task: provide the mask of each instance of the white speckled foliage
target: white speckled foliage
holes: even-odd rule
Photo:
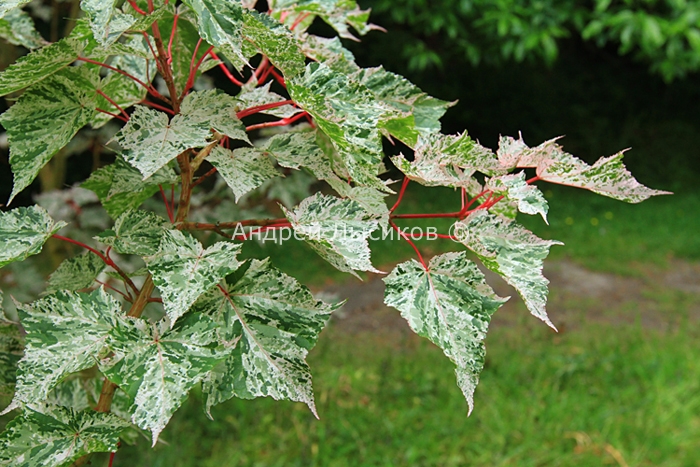
[[[167,230],[162,233],[158,251],[153,255],[145,258],[148,269],[152,275],[154,284],[160,291],[165,309],[173,325],[179,317],[187,312],[190,307],[201,295],[209,290],[227,275],[235,271],[241,264],[236,258],[242,246],[228,242],[219,242],[206,249],[191,235],[175,230]]]
[[[484,265],[501,276],[520,293],[529,311],[534,315],[555,329],[546,312],[546,305],[549,281],[541,273],[544,261],[552,245],[562,245],[562,242],[541,239],[516,223],[496,216],[484,210],[478,210],[462,221],[457,222],[454,227],[454,233],[457,239],[476,254]]]
[[[215,405],[234,397],[249,398],[268,396],[278,400],[285,399],[306,403],[317,417],[311,383],[311,374],[305,359],[335,307],[315,299],[308,290],[291,277],[272,267],[269,260],[262,261],[254,260],[239,279],[226,284],[222,289],[216,288],[204,296],[194,305],[193,310],[212,316],[220,325],[219,340],[226,347],[231,347],[231,352],[224,362],[209,373],[204,381],[203,391],[206,395],[207,412]]]
[[[357,202],[349,199],[343,199],[321,194],[317,194],[305,200],[292,212],[285,210],[287,217],[290,221],[296,233],[300,236],[323,258],[339,270],[356,275],[355,271],[365,271],[380,272],[370,263],[370,252],[368,241],[370,234],[379,227],[379,222]]]
[[[102,363],[101,369],[106,376],[126,392],[132,400],[130,411],[133,422],[141,428],[152,431],[153,445],[173,414],[186,398],[190,389],[202,379],[230,351],[216,345],[216,324],[204,315],[192,313],[178,321],[172,329],[168,318],[152,324],[140,319],[120,319],[109,335],[109,345],[115,356]]]
[[[65,466],[86,454],[96,452],[113,452],[117,450],[120,432],[129,426],[127,422],[113,414],[93,412],[78,412],[60,407],[42,408],[41,411],[27,407],[21,414],[7,425],[5,430],[0,436],[0,465],[13,467],[36,466]]]
[[[457,382],[469,404],[469,413],[473,408],[473,396],[485,358],[484,342],[492,314],[507,300],[496,296],[486,283],[483,275],[472,261],[467,259],[466,252],[444,254],[433,258],[426,268],[414,259],[400,264],[384,279],[386,285],[385,303],[398,309],[413,331],[435,343],[456,366]]]
[[[256,249],[242,246],[271,230],[292,229],[275,238],[304,242],[334,267],[349,274],[380,273],[369,260],[378,234],[392,233],[395,240],[411,243],[418,259],[399,263],[385,279],[385,303],[398,309],[413,331],[435,343],[456,366],[457,382],[471,412],[485,354],[484,341],[491,317],[505,300],[495,295],[464,249],[472,250],[484,265],[515,286],[531,313],[554,328],[546,313],[548,280],[542,276],[543,263],[554,241],[540,239],[515,222],[518,213],[547,216],[549,205],[535,182],[551,182],[583,188],[612,198],[635,203],[665,192],[644,187],[622,166],[622,152],[590,165],[565,152],[553,139],[530,149],[521,138],[502,137],[496,153],[473,140],[466,132],[443,134],[440,119],[454,103],[433,98],[406,79],[381,67],[361,68],[339,38],[354,39],[376,28],[355,0],[269,0],[264,4],[255,0],[116,1],[80,0],[81,12],[60,20],[70,35],[48,43],[36,27],[27,0],[0,0],[0,39],[30,50],[0,73],[0,96],[7,96],[8,109],[0,117],[9,147],[9,163],[14,181],[10,201],[25,203],[67,157],[82,153],[70,161],[70,181],[80,177],[89,197],[49,191],[36,198],[42,206],[7,208],[0,202],[0,267],[23,260],[60,264],[48,277],[40,299],[17,304],[19,324],[0,318],[0,395],[13,398],[6,411],[22,410],[0,436],[0,466],[63,467],[75,461],[84,466],[91,452],[116,451],[118,439],[135,440],[148,429],[154,443],[193,388],[201,383],[206,412],[228,399],[266,397],[304,403],[317,415],[307,356],[337,306],[316,299],[301,283],[275,268],[270,259],[249,258]],[[434,229],[415,234],[413,219],[453,218],[453,228],[436,236],[453,239],[459,251],[428,258],[425,238],[433,239]],[[443,205],[452,212],[408,213],[401,201],[416,194],[412,181],[430,187],[448,187]],[[340,36],[324,37],[311,34],[322,20]],[[389,159],[383,151],[387,144],[402,145]],[[72,252],[69,258],[55,258],[58,251]]]

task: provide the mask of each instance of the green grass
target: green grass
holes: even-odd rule
[[[556,335],[523,313],[523,319],[507,327],[494,328],[488,336],[488,359],[476,397],[476,407],[471,417],[467,417],[467,405],[455,383],[452,365],[439,350],[424,340],[406,333],[398,339],[379,334],[348,334],[331,325],[310,357],[321,421],[315,420],[304,405],[263,399],[251,401],[232,400],[213,409],[214,422],[203,416],[200,397],[195,396],[178,412],[162,436],[170,445],[149,449],[149,440],[119,450],[114,466],[305,466],[489,466],[588,466],[617,465],[640,466],[689,467],[698,465],[700,446],[700,362],[697,358],[697,332],[685,324],[664,334],[634,326],[619,327],[587,326],[581,330]]]

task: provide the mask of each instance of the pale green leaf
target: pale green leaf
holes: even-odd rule
[[[359,70],[359,66],[355,62],[355,57],[350,51],[343,47],[342,43],[338,37],[328,38],[312,35],[306,35],[303,39],[302,46],[302,50],[305,55],[315,61],[321,62],[333,70],[345,74],[351,74]]]
[[[477,171],[489,175],[496,175],[506,172],[500,166],[493,152],[473,140],[465,132],[459,135],[432,134],[425,137],[420,137],[415,148],[414,161],[409,161],[401,154],[392,158],[392,162],[409,178],[427,186],[468,187],[472,182],[472,175]]]
[[[116,8],[117,0],[81,0],[81,8],[90,20],[90,24],[95,38],[102,46],[107,46],[117,41],[122,34],[133,26],[136,21],[135,17]]]
[[[366,211],[362,207],[358,202],[348,199],[343,199],[317,193],[303,201],[293,212],[283,209],[297,235],[301,237],[322,257],[339,270],[356,275],[355,271],[363,271],[380,272],[371,265],[370,258],[370,250],[368,244],[368,239],[371,233],[379,227],[379,221]]]
[[[90,411],[78,412],[61,407],[51,407],[40,412],[27,408],[7,425],[5,430],[0,436],[0,464],[9,467],[57,467],[70,465],[73,461],[87,454],[98,452],[115,452],[118,448],[119,434],[130,424],[113,414]]]
[[[396,116],[381,124],[382,129],[411,147],[415,147],[420,136],[426,136],[440,131],[441,126],[439,120],[444,114],[448,108],[455,104],[434,98],[425,93],[412,83],[399,75],[386,71],[381,67],[358,70],[352,77],[372,91],[376,98],[395,110]]]
[[[14,9],[22,6],[30,2],[32,0],[2,0],[0,3],[0,18],[5,17],[7,13]]]
[[[23,326],[27,333],[25,355],[19,363],[17,374],[17,384],[14,403],[18,402],[34,404],[44,401],[52,389],[69,374],[95,365],[104,348],[107,334],[113,325],[114,318],[121,310],[118,302],[101,288],[90,293],[58,292],[30,304],[18,306],[18,312]]]
[[[0,396],[11,396],[14,391],[16,380],[16,371],[17,365],[23,354],[23,344],[18,325],[5,319],[4,312],[2,308],[3,293],[0,289]]]
[[[29,256],[37,254],[41,251],[43,244],[55,233],[67,224],[63,222],[55,223],[44,208],[36,206],[18,208],[5,212],[0,212],[0,268],[14,261],[22,261]]]
[[[238,111],[253,107],[280,102],[288,100],[278,94],[270,91],[271,81],[264,85],[251,89],[244,88],[236,98],[237,104],[236,110]],[[276,116],[282,118],[288,118],[302,111],[300,109],[289,104],[261,111],[259,113]]]
[[[275,158],[281,166],[294,169],[307,168],[318,180],[324,180],[341,196],[355,201],[372,216],[377,219],[388,221],[389,212],[384,199],[386,194],[372,187],[352,186],[342,179],[334,172],[331,160],[320,147],[317,141],[317,134],[312,131],[296,131],[282,133],[274,136],[268,140],[260,148]]]
[[[203,91],[189,94],[182,102],[181,111],[170,120],[167,114],[144,106],[137,106],[129,121],[114,138],[124,150],[122,154],[125,160],[141,172],[145,180],[187,149],[205,147],[211,134],[211,128],[234,139],[248,140],[245,129],[236,115],[234,97],[214,91]]]
[[[0,21],[0,37],[4,39],[11,44],[15,45],[19,45],[31,50],[45,46],[49,43],[37,32],[33,21],[27,13],[20,9],[16,8],[8,12]]]
[[[161,237],[167,224],[166,220],[151,212],[136,210],[128,210],[117,218],[113,228],[98,235],[95,239],[106,245],[110,246],[120,254],[132,254],[141,256],[152,255],[157,252]]]
[[[152,431],[153,445],[173,414],[187,397],[190,390],[197,383],[221,360],[225,357],[227,352],[216,347],[216,325],[212,320],[200,314],[191,313],[177,322],[171,331],[168,319],[152,324],[144,320],[127,318],[120,320],[110,335],[110,347],[114,353],[111,361],[104,363],[101,369],[106,376],[126,392],[132,400],[130,411],[134,423],[141,428]]]
[[[253,260],[241,278],[226,285],[224,290],[214,289],[195,303],[193,309],[212,316],[220,326],[220,336],[225,346],[232,346],[232,351],[223,364],[216,367],[204,380],[203,391],[206,395],[206,410],[235,396],[246,399],[269,396],[277,400],[284,399],[306,403],[316,416],[309,366],[305,362],[306,354],[315,344],[334,307],[314,298],[308,289],[289,276],[272,267],[268,259],[263,261]]]
[[[485,362],[485,349],[484,342],[492,314],[506,301],[494,294],[485,281],[484,276],[473,262],[469,261],[465,252],[444,254],[433,258],[426,269],[423,265],[414,260],[399,264],[385,279],[385,303],[398,309],[409,324],[413,331],[435,343],[456,366],[457,383],[467,400],[470,414],[473,408],[473,395]]]
[[[236,202],[245,194],[259,187],[266,181],[281,175],[276,169],[265,152],[255,148],[239,148],[232,151],[218,146],[211,151],[207,159],[216,169],[234,193]]]
[[[96,107],[95,90],[97,79],[96,71],[85,67],[72,67],[60,71],[28,89],[11,108],[0,116],[0,122],[6,129],[10,147],[10,163],[14,176],[14,184],[10,201],[34,180],[42,167],[61,149],[68,144],[77,132],[91,120]]]
[[[247,58],[241,50],[243,38],[242,33],[244,21],[244,10],[239,2],[229,1],[203,0],[187,0],[183,2],[192,9],[196,16],[199,33],[204,40],[220,49],[226,56],[238,65],[247,63]]]
[[[43,80],[69,65],[78,58],[85,45],[84,41],[73,37],[68,37],[57,42],[35,50],[19,59],[0,74],[0,96],[8,94],[30,86]]]
[[[393,111],[385,104],[376,99],[374,95],[368,88],[345,75],[335,71],[323,64],[312,63],[307,66],[305,73],[287,81],[288,90],[293,100],[311,115],[320,129],[327,135],[342,158],[356,183],[383,188],[376,176],[383,156],[383,152],[379,127],[380,121],[385,120]]]
[[[372,30],[381,28],[369,23],[369,10],[362,10],[354,0],[271,0],[269,4],[274,16],[278,17],[284,12],[288,13],[293,12],[301,14],[305,13],[320,17],[337,31],[341,38],[358,40],[350,31],[350,26],[362,36]],[[297,15],[286,14],[290,18],[285,21],[291,26],[297,19]],[[307,27],[311,20],[306,20]]]
[[[155,255],[145,258],[148,269],[153,277],[153,282],[160,292],[162,297],[165,310],[172,323],[188,311],[190,307],[201,295],[209,290],[226,276],[236,270],[241,264],[236,257],[240,250],[242,245],[229,242],[219,242],[206,249],[191,235],[175,230],[164,231],[161,238],[159,250]]]
[[[546,223],[547,221],[548,204],[542,193],[537,187],[526,182],[524,171],[517,174],[506,175],[489,179],[486,185],[487,189],[493,191],[494,196],[504,196],[503,200],[496,204],[514,202],[520,212],[533,215],[540,214]]]
[[[255,11],[245,10],[243,17],[243,32],[244,40],[249,41],[260,53],[269,58],[272,64],[281,71],[287,79],[304,72],[305,66],[305,57],[301,50],[300,43],[288,28],[266,14],[261,14]]]
[[[64,260],[54,272],[49,276],[46,292],[48,294],[61,290],[74,291],[87,288],[93,285],[95,280],[98,276],[105,268],[105,264],[101,258],[92,252],[87,253],[71,258]]]
[[[562,245],[559,241],[541,239],[513,221],[504,220],[484,210],[477,210],[468,216],[465,220],[457,222],[454,226],[453,232],[457,239],[476,254],[487,268],[500,275],[518,291],[530,312],[554,329],[556,329],[548,317],[546,311],[546,305],[549,281],[542,275],[543,262],[552,245]]]
[[[177,176],[170,167],[165,167],[144,181],[140,173],[118,157],[114,163],[93,172],[89,178],[81,184],[81,187],[92,191],[97,195],[106,211],[112,218],[116,218],[129,209],[136,209],[147,199],[159,191],[159,185],[168,186],[178,182]]]
[[[535,167],[537,172],[537,176],[542,180],[554,183],[586,189],[607,197],[631,203],[638,203],[656,195],[671,194],[667,192],[648,188],[638,182],[625,167],[622,162],[623,152],[607,157],[601,158],[591,166],[572,155],[563,151],[560,145],[556,144],[556,139],[547,141],[534,148],[529,148],[524,142],[521,137],[517,140],[511,137],[502,137],[499,146],[498,155],[500,163],[507,168],[517,167],[522,168]]]

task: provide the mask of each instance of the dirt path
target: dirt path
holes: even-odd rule
[[[544,274],[550,281],[550,293],[548,311],[550,318],[561,331],[578,328],[592,322],[617,325],[639,322],[642,326],[661,330],[684,323],[700,324],[700,262],[673,260],[667,269],[661,270],[657,268],[638,268],[639,277],[625,277],[612,274],[590,271],[570,261],[554,261],[545,263]],[[364,283],[356,280],[326,288],[323,293],[338,299],[347,298],[347,302],[337,313],[335,323],[349,333],[373,331],[404,333],[409,331],[407,325],[397,311],[383,304],[384,285],[380,276],[374,275]],[[497,276],[489,271],[485,271],[488,282],[499,295],[513,297],[494,315],[493,326],[507,326],[527,312],[518,294]]]

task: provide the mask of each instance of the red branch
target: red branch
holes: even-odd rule
[[[151,94],[155,97],[166,102],[169,102],[169,100],[163,96],[156,90],[142,81],[130,74],[124,71],[111,66],[102,62],[97,61],[82,57],[78,57],[77,60],[98,65],[116,72],[121,74],[131,79],[135,82],[143,87]]]
[[[236,78],[228,69],[226,66],[212,50],[208,53],[212,58],[220,62],[219,66],[230,81],[238,86],[243,86],[244,83]]]
[[[404,179],[397,200],[393,206],[389,211],[393,213],[399,206],[405,193],[407,187],[410,181],[409,177],[404,177]]]
[[[172,109],[168,109],[168,108],[152,102],[144,100],[143,99],[140,103],[140,104],[144,104],[170,114],[171,115],[175,115],[175,113]]]
[[[173,209],[173,208],[169,203],[163,188],[162,185],[159,185],[160,192],[164,202],[166,209],[167,214],[170,221],[172,223],[174,222]]]
[[[119,119],[126,123],[129,121],[121,115],[112,113],[107,111],[100,108],[96,108],[95,110],[97,111],[111,116],[111,117]]]
[[[146,16],[147,14],[146,12],[139,8],[139,7],[134,0],[128,0],[128,2],[132,7],[137,12],[142,15]]]
[[[270,70],[272,74],[278,82],[281,85],[286,88],[286,84],[284,79],[282,75],[280,75],[274,68]]]
[[[96,90],[97,94],[98,94],[104,98],[115,107],[119,110],[126,120],[127,122],[129,119],[129,115],[126,113],[122,107],[118,105],[118,104],[102,91],[98,89],[99,90]]]
[[[215,173],[216,173],[217,169],[218,168],[214,167],[201,176],[195,181],[191,184],[191,188],[193,188],[198,185],[200,184],[209,177]]]
[[[203,40],[200,38],[194,51],[191,62],[189,76],[184,89],[182,96],[184,96],[194,85],[196,73],[200,66],[203,61],[209,53],[214,48],[211,45],[208,49],[200,58],[195,64],[194,62],[200,45]]]
[[[86,249],[97,255],[105,264],[113,268],[125,281],[134,291],[137,295],[139,291],[131,280],[112,259],[106,256],[99,251],[79,241],[62,236],[54,233],[51,237],[71,243]]]
[[[531,178],[526,181],[527,184],[531,184],[540,180],[542,179],[538,176],[534,176],[536,177]]]
[[[171,65],[173,60],[172,55],[172,46],[173,42],[176,32],[178,21],[179,16],[177,13],[174,17],[173,23],[167,49],[168,58],[167,59],[167,65]]]
[[[418,256],[419,260],[426,271],[428,271],[428,267],[423,258],[420,252],[416,246],[410,238],[406,235],[397,227],[395,223],[390,222],[391,227],[397,231],[402,238],[408,242]]]
[[[257,124],[246,127],[246,131],[250,131],[263,128],[272,127],[283,126],[288,125],[304,117],[308,114],[305,111],[294,116],[276,121]]]
[[[279,107],[286,105],[293,105],[295,101],[288,100],[277,102],[256,106],[237,112],[237,116],[240,120],[245,117],[262,111]]]

